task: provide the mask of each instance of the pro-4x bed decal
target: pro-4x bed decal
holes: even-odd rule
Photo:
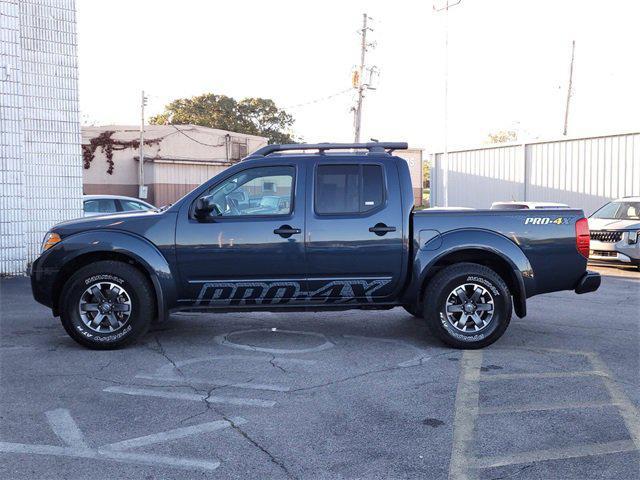
[[[571,223],[572,217],[526,217],[524,223],[526,225],[530,224],[533,225],[546,225],[550,224],[561,225],[568,225]]]
[[[357,280],[353,279],[339,280],[331,280],[313,291],[303,291],[299,281],[248,281],[244,282],[214,281],[203,283],[194,306],[249,305],[272,305],[292,303],[347,303],[359,300],[374,302],[374,293],[392,280],[384,277],[379,279]]]

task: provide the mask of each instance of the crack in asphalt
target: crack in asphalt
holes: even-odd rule
[[[231,428],[241,436],[249,443],[266,455],[272,463],[281,469],[288,478],[295,480],[297,480],[297,478],[287,467],[284,462],[280,460],[265,447],[252,437],[244,430],[225,414],[216,408],[213,404],[208,401],[214,391],[221,387],[212,387],[204,399],[206,409],[214,412],[228,422]]]
[[[401,370],[425,366],[427,361],[438,357],[452,354],[449,351],[427,357],[422,357],[417,365],[402,366],[398,365],[391,367],[370,370],[355,375],[342,378],[320,384],[297,388],[289,391],[291,393],[321,388],[349,381],[370,375],[379,373],[383,373],[397,370]]]
[[[276,363],[276,356],[272,354],[272,356],[269,362],[274,368],[278,369],[284,373],[288,373],[286,369],[285,369],[280,365]]]
[[[207,413],[208,411],[212,411],[229,423],[230,427],[240,435],[248,442],[266,455],[273,464],[277,466],[286,474],[287,478],[297,480],[297,477],[288,469],[286,465],[268,450],[267,448],[260,444],[223,412],[217,409],[209,400],[216,390],[232,385],[228,384],[215,386],[208,390],[202,390],[191,384],[184,386],[192,388],[196,392],[205,395],[203,399],[205,410],[198,414],[187,417],[188,420]],[[154,336],[159,349],[157,350],[149,346],[150,349],[163,356],[167,361],[173,365],[183,379],[188,382],[188,379],[170,356],[166,352],[157,335]],[[275,355],[270,362],[274,367],[283,369],[271,362],[275,361]],[[178,423],[185,422],[185,418]]]
[[[489,480],[502,480],[508,478],[512,478],[512,477],[520,475],[523,471],[532,467],[534,466],[532,464],[528,464],[509,474],[497,477],[493,477]]]

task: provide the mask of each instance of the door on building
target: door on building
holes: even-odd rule
[[[194,201],[187,212],[181,210],[177,223],[176,240],[177,258],[181,276],[181,303],[204,307],[223,307],[227,305],[272,305],[285,304],[295,300],[306,288],[306,270],[304,250],[304,165],[284,162],[280,164],[271,161],[261,166],[253,166],[237,172],[215,184],[200,196],[216,208],[204,218],[196,218]]]

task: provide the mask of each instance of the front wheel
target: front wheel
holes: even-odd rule
[[[509,324],[512,312],[511,296],[508,287],[499,275],[490,268],[475,263],[460,263],[445,268],[436,274],[426,288],[424,299],[424,316],[431,332],[445,343],[455,348],[476,349],[490,345],[502,336]]]
[[[407,304],[403,305],[404,310],[411,315],[417,318],[423,318],[423,312],[421,308],[417,305],[412,305]]]
[[[91,349],[112,349],[121,347],[132,342],[146,332],[155,312],[153,289],[145,275],[131,265],[117,261],[99,261],[79,269],[65,284],[61,298],[61,322],[67,333],[78,343]]]

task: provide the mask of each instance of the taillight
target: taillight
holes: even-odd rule
[[[576,233],[576,248],[585,258],[589,258],[590,244],[590,234],[589,230],[588,221],[586,218],[582,218],[577,221],[575,225]]]

